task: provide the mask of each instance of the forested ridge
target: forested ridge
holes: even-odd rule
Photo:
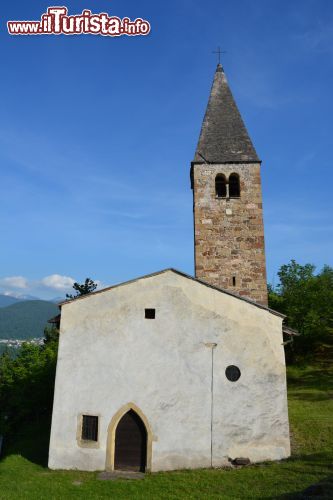
[[[43,336],[44,328],[49,318],[56,316],[59,312],[57,305],[51,302],[39,300],[28,300],[9,305],[9,306],[0,308],[0,339],[29,339]]]

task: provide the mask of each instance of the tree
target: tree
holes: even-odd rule
[[[51,419],[55,374],[57,358],[59,331],[55,326],[47,326],[44,331],[45,339],[43,345],[36,345],[28,342],[23,344],[16,356],[12,357],[6,352],[0,356],[0,434],[13,435],[19,427],[28,422],[38,422],[42,419]],[[74,283],[73,287],[77,295],[66,295],[67,298],[72,299],[91,293],[96,289],[97,284],[88,277],[83,284]]]
[[[55,373],[57,356],[58,342],[56,335],[51,335],[45,341],[43,346],[28,343],[24,343],[18,352],[17,356],[13,358],[6,353],[0,356],[0,434],[7,434],[15,431],[18,427],[24,423],[34,421],[38,421],[42,418],[50,418],[52,410]]]
[[[76,282],[73,284],[73,288],[76,292],[76,295],[68,294],[66,294],[66,298],[69,299],[74,299],[80,296],[85,295],[91,293],[96,289],[98,285],[92,280],[90,278],[86,278],[85,282],[82,284],[80,284]]]
[[[298,346],[304,351],[310,351],[317,345],[327,340],[331,343],[333,334],[333,268],[327,265],[317,274],[315,274],[315,266],[311,264],[300,265],[294,259],[288,264],[282,265],[278,273],[280,282],[275,288],[268,286],[269,296],[269,306],[273,309],[280,311],[287,316],[286,321],[289,326],[299,331],[302,335],[297,340]]]

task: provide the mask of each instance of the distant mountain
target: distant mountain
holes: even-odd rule
[[[49,302],[56,303],[64,302],[66,299],[66,297],[62,296],[64,297],[57,297],[50,299],[49,298]]]
[[[6,307],[8,306],[19,302],[23,300],[18,298],[6,295],[0,294],[0,307]]]
[[[18,294],[20,295],[8,295],[0,294],[0,307],[6,307],[13,304],[24,301],[30,300],[42,300],[37,297],[30,295]],[[53,300],[49,301],[53,303]]]
[[[35,300],[28,300],[12,304],[6,307],[0,307],[0,339],[26,339],[44,336],[43,335],[44,329],[47,324],[47,320],[59,314],[59,309],[55,304],[47,301]]]
[[[32,295],[26,294],[19,294],[14,297],[21,301],[32,300],[43,300],[38,297]]]

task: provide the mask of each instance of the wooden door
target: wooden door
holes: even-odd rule
[[[120,470],[145,471],[147,448],[147,433],[144,424],[138,415],[132,410],[130,410],[122,417],[117,426],[115,440],[115,469]]]

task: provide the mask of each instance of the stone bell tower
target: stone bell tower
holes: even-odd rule
[[[195,276],[215,286],[229,290],[253,300],[263,305],[267,305],[267,293],[262,200],[260,170],[261,164],[232,95],[222,66],[218,63],[194,159],[191,168],[191,183],[193,191],[193,200],[195,243]]]

